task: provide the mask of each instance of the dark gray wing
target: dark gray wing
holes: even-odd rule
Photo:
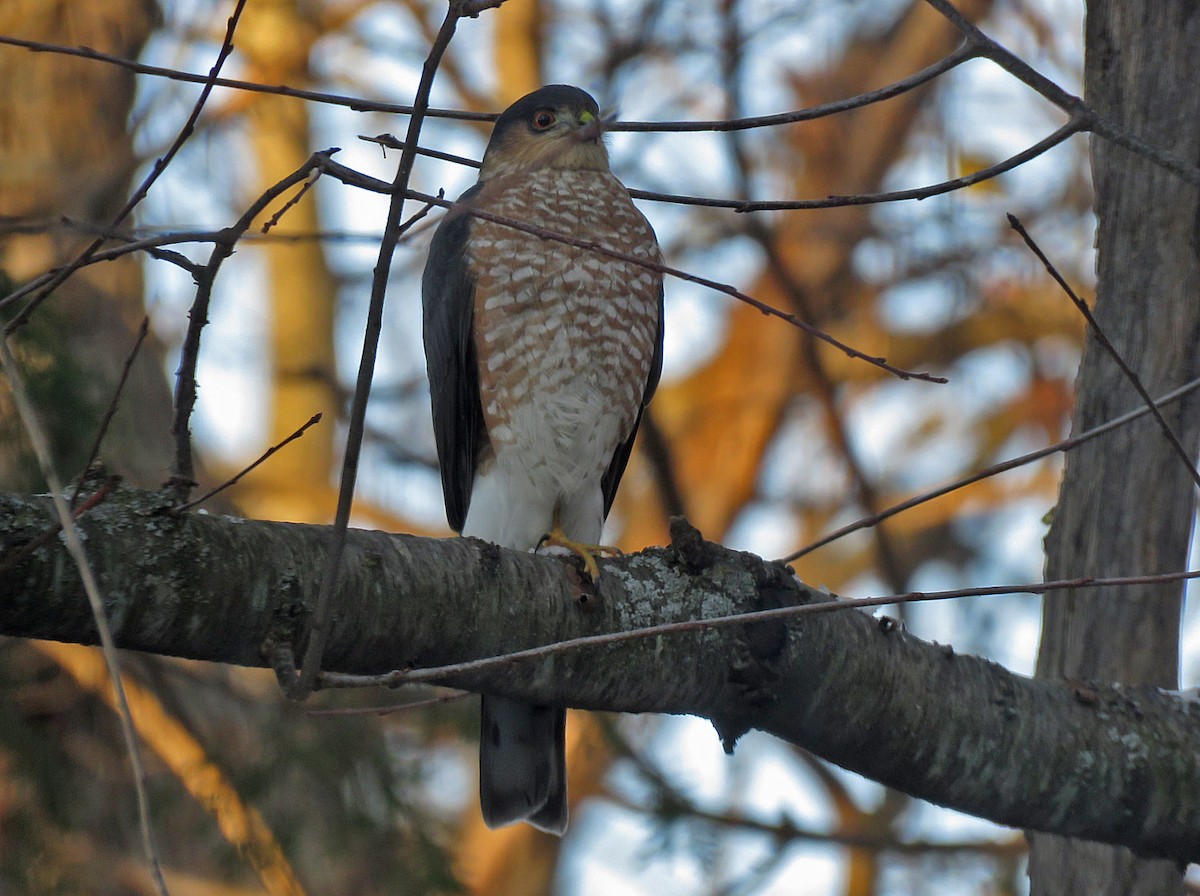
[[[618,486],[628,462],[641,420],[643,411],[652,398],[660,379],[663,357],[664,329],[664,300],[663,289],[660,282],[657,316],[657,329],[652,360],[640,409],[630,433],[626,440],[618,446],[602,480],[602,486],[604,498],[604,515],[606,519],[612,505]]]
[[[474,283],[468,269],[465,253],[471,219],[469,215],[451,212],[443,219],[432,240],[422,280],[423,336],[431,394],[433,423],[448,523],[454,531],[461,531],[467,515],[478,458],[489,442],[479,394],[479,378],[473,334]],[[478,190],[478,185],[465,192],[458,201],[469,200]]]

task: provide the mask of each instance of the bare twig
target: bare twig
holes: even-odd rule
[[[261,234],[268,234],[272,228],[276,226],[289,209],[297,205],[316,183],[322,172],[320,168],[315,168],[310,171],[309,176],[303,183],[295,195],[289,198],[280,209],[273,214],[268,220],[264,222],[260,229]]]
[[[98,262],[111,260],[134,251],[147,251],[152,257],[177,265],[195,276],[201,267],[179,253],[161,249],[162,246],[180,243],[211,241],[211,236],[206,237],[203,231],[174,232],[160,233],[148,238],[140,238],[129,231],[76,220],[63,216],[53,222],[22,219],[11,220],[0,228],[0,233],[51,233],[68,232],[83,233],[121,242],[122,246],[97,251],[85,264],[90,265]],[[59,272],[60,268],[55,267],[28,281],[21,288],[0,299],[0,310],[43,285]]]
[[[32,51],[66,55],[116,66],[135,73],[187,83],[206,84],[210,82],[217,87],[256,93],[283,96],[329,105],[346,107],[354,111],[365,111],[408,115],[414,110],[411,105],[373,100],[366,98],[223,77],[211,78],[207,75],[160,66],[151,65],[81,46],[69,46],[20,38],[8,35],[0,35],[0,45],[14,46]],[[493,121],[497,114],[444,109],[428,109],[428,116],[465,121]]]
[[[200,266],[181,256],[172,259],[173,253],[157,251],[159,247],[172,244],[194,242],[212,242],[215,231],[191,230],[156,232],[149,227],[126,230],[106,227],[93,223],[61,216],[51,220],[31,218],[5,218],[0,215],[0,236],[7,234],[53,234],[69,232],[103,235],[108,239],[122,242],[125,249],[135,251],[147,251],[152,257],[178,264],[190,271],[199,270]],[[248,233],[242,238],[249,242],[272,243],[292,243],[325,241],[332,242],[377,241],[379,235],[360,230],[329,229],[292,230],[286,233],[258,234]],[[104,250],[99,251],[88,263],[107,259],[101,258]]]
[[[1028,247],[1038,258],[1051,276],[1081,313],[1097,341],[1111,357],[1139,395],[1173,449],[1182,461],[1196,484],[1200,487],[1200,476],[1188,450],[1184,447],[1174,430],[1162,415],[1157,406],[1137,375],[1130,367],[1105,334],[1087,304],[1074,291],[1026,230],[1017,217],[1011,213],[1006,216],[1010,225],[1022,238]]]
[[[741,292],[731,285],[700,276],[653,260],[618,251],[595,241],[566,235],[516,219],[490,213],[481,209],[410,190],[407,195],[433,205],[437,205],[534,235],[542,239],[564,243],[650,270],[701,285],[730,296],[751,306],[766,315],[775,317],[833,346],[852,358],[865,361],[905,380],[912,379],[941,384],[947,383],[946,378],[932,374],[906,370],[889,364],[885,358],[871,355],[854,348],[804,321],[796,315],[781,310]]]
[[[624,631],[580,637],[491,657],[428,668],[394,671],[378,675],[361,675],[341,673],[321,673],[317,686],[328,688],[343,688],[376,686],[397,687],[406,684],[436,682],[446,678],[580,649],[617,644],[640,639],[776,620],[788,620],[817,613],[900,604],[972,597],[1020,594],[1042,594],[1049,591],[1169,583],[1200,578],[1200,569],[1181,572],[1139,576],[1103,578],[1084,576],[1066,580],[986,586],[927,592],[912,591],[901,594],[851,599],[829,599],[813,603],[753,612],[662,624]]]
[[[622,756],[628,759],[659,793],[659,799],[669,804],[672,816],[685,815],[689,819],[723,827],[740,829],[769,836],[775,843],[806,842],[831,843],[877,853],[954,855],[961,853],[991,855],[1024,855],[1026,848],[1023,837],[1018,835],[1007,841],[985,840],[906,840],[893,830],[842,831],[838,830],[820,831],[800,825],[785,811],[778,821],[768,821],[737,811],[713,812],[697,804],[690,795],[681,789],[650,760],[622,737],[615,746]],[[622,803],[631,809],[644,812],[655,810],[635,803]],[[826,768],[822,763],[813,762],[813,772]],[[827,779],[832,784],[841,784],[831,774]],[[611,799],[622,802],[621,798],[609,795]]]
[[[462,16],[477,15],[480,10],[498,2],[480,5],[462,0],[451,0],[441,26],[426,58],[415,96],[404,147],[393,184],[387,219],[374,272],[354,397],[351,408],[335,518],[330,538],[329,553],[311,621],[303,663],[298,675],[280,679],[281,687],[291,699],[304,699],[312,691],[319,671],[326,639],[330,603],[337,584],[354,495],[365,425],[366,411],[382,327],[383,310],[393,254],[403,232],[417,220],[418,215],[404,223],[404,207],[422,125],[428,108],[429,96],[437,69]],[[427,204],[435,204],[429,196]]]
[[[175,414],[172,427],[175,443],[174,479],[184,498],[194,479],[189,422],[196,400],[196,370],[198,363],[201,332],[206,323],[215,278],[224,261],[233,253],[236,243],[270,202],[293,186],[308,179],[314,169],[322,169],[335,148],[314,154],[293,173],[270,187],[254,202],[234,225],[214,234],[214,245],[209,259],[197,278],[197,293],[189,314],[189,323],[181,349],[175,392]]]
[[[987,57],[1082,123],[1082,128],[1125,147],[1192,184],[1200,186],[1200,168],[1129,133],[1117,123],[1107,119],[986,36],[945,0],[926,0],[963,31],[968,43],[941,61],[895,84],[852,98],[792,112],[734,120],[635,122],[615,122],[611,129],[647,132],[698,132],[769,127],[816,119],[886,99],[918,86],[972,58]],[[409,115],[414,109],[410,105],[227,78],[212,78],[212,85],[238,90],[292,97],[319,103],[337,105],[355,110]],[[142,74],[191,83],[209,84],[209,76],[164,67],[148,65],[85,47],[73,47],[0,35],[0,43],[33,51],[63,54],[114,65]],[[425,116],[464,121],[494,121],[497,114],[435,108],[426,109]],[[690,197],[679,197],[676,201],[687,202]]]
[[[206,266],[192,261],[179,253],[161,250],[163,246],[188,243],[219,243],[229,239],[229,230],[201,231],[174,231],[136,239],[129,234],[112,228],[97,228],[80,225],[80,229],[98,232],[107,239],[121,239],[123,244],[100,250],[81,263],[81,267],[111,260],[140,251],[146,251],[185,270],[198,282],[204,277]],[[330,157],[338,148],[331,148],[310,158],[300,170],[305,178],[313,168],[322,171],[347,185],[377,193],[390,194],[393,185],[332,161]],[[55,268],[29,281],[0,300],[0,309],[44,287],[64,269]],[[282,191],[277,183],[263,195],[254,207],[257,214]],[[328,238],[327,234],[273,236],[272,238],[284,240]],[[237,239],[253,240],[264,236],[243,232]],[[299,182],[293,178],[288,178],[285,188]],[[376,240],[374,236],[363,235],[356,238]]]
[[[306,715],[317,717],[332,717],[366,715],[382,716],[430,707],[458,701],[476,696],[473,692],[457,691],[425,699],[406,702],[387,706],[367,707],[340,707],[324,709],[309,709],[305,711]]]
[[[422,156],[478,169],[482,163],[478,160],[438,150],[418,146],[416,150],[417,154]],[[358,139],[368,143],[373,143],[385,150],[390,149],[403,150],[407,146],[406,142],[386,132],[372,137],[358,134]]]
[[[639,437],[639,449],[653,470],[654,478],[666,518],[674,516],[688,517],[686,501],[681,490],[670,445],[658,422],[652,407],[647,407],[643,415]]]
[[[204,86],[186,122],[165,154],[157,160],[149,173],[111,222],[113,227],[119,226],[147,194],[150,188],[170,163],[194,131],[195,124],[212,90],[220,71],[233,48],[233,37],[246,0],[237,0],[234,10],[228,21],[227,30],[216,60],[204,82]],[[94,241],[70,263],[62,267],[13,318],[3,330],[6,335],[23,325],[38,305],[89,260],[105,241],[101,238]]]
[[[162,157],[156,159],[150,171],[114,219],[113,226],[119,226],[147,194],[150,188],[175,157],[193,133],[200,115],[210,96],[220,72],[233,49],[233,39],[247,0],[236,0],[234,9],[228,20],[226,31],[216,59],[204,81],[203,87],[187,119],[174,140]]]
[[[1077,133],[1087,130],[1084,118],[1073,118],[1057,130],[1028,148],[1000,162],[964,176],[921,187],[874,193],[830,196],[822,199],[792,200],[772,200],[743,202],[728,200],[713,201],[692,197],[675,197],[669,201],[686,201],[690,204],[731,208],[738,212],[745,213],[762,211],[805,210],[865,205],[924,199],[966,188],[993,178],[1016,168],[1045,153]]]
[[[1068,92],[1007,49],[987,36],[947,0],[925,0],[956,26],[976,51],[976,55],[989,59],[1081,123],[1083,129],[1125,147],[1194,186],[1200,187],[1200,167],[1189,161],[1139,138],[1087,105],[1082,99]]]
[[[1081,444],[1120,427],[1149,413],[1149,407],[1143,406],[1070,438],[1045,447],[993,465],[941,487],[918,495],[879,512],[855,521],[832,532],[779,560],[790,563],[817,549],[856,531],[872,526],[885,519],[975,483],[1055,454],[1071,450]],[[1160,407],[1176,400],[1200,388],[1200,377],[1162,396],[1154,404]]]
[[[9,380],[12,396],[47,484],[68,551],[78,569],[99,636],[109,677],[116,696],[119,717],[133,776],[142,842],[159,896],[169,896],[153,835],[145,783],[145,770],[141,757],[136,730],[124,689],[114,641],[108,623],[103,599],[69,506],[63,496],[62,484],[54,468],[49,443],[24,383],[24,378],[5,337],[0,336],[0,362]]]
[[[99,454],[100,447],[118,407],[119,401],[134,362],[148,334],[149,318],[143,317],[135,342],[127,356],[119,379],[107,409],[99,427],[83,468],[84,474],[92,466]],[[82,474],[69,501],[70,506],[74,507],[79,496],[85,480]]]
[[[61,524],[56,521],[51,523],[45,531],[0,558],[0,572],[9,569],[22,562],[40,548],[46,545],[59,534],[62,528]],[[120,476],[110,476],[83,502],[75,506],[75,501],[79,492],[78,486],[70,504],[72,508],[72,518],[77,520],[93,508],[103,503],[121,481]]]
[[[226,773],[213,759],[209,751],[175,712],[170,711],[148,687],[132,679],[126,684],[128,698],[142,722],[142,733],[145,744],[177,778],[184,788],[213,818],[222,835],[252,867],[260,882],[265,896],[305,896],[305,890],[270,827],[256,808],[243,799]],[[43,641],[37,644],[38,649],[52,658],[83,687],[97,694],[105,703],[112,704],[112,697],[107,691],[102,663],[90,652],[71,645]],[[217,896],[222,890],[211,891]]]
[[[193,508],[213,497],[217,494],[234,485],[246,475],[264,462],[289,443],[303,436],[306,431],[322,419],[322,413],[316,413],[310,419],[294,432],[275,445],[269,448],[257,459],[228,480],[198,498],[174,508],[175,512],[182,512]]]
[[[973,186],[999,176],[1024,164],[1052,149],[1072,136],[1087,129],[1083,117],[1070,120],[1051,134],[1024,150],[999,162],[960,177],[909,189],[871,193],[829,196],[817,199],[777,200],[751,200],[744,198],[722,198],[685,195],[632,188],[627,191],[635,198],[649,201],[700,207],[729,209],[739,213],[749,213],[766,211],[811,210],[846,207],[925,199]],[[477,169],[481,163],[471,158],[429,150],[418,150],[428,156]],[[394,148],[405,146],[404,142],[388,135],[359,138]],[[607,130],[621,130],[620,123],[612,123]],[[751,119],[730,119],[736,121]]]

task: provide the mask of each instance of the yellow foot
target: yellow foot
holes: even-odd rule
[[[563,533],[561,529],[556,527],[553,531],[543,536],[537,547],[549,546],[562,547],[577,555],[582,559],[585,571],[593,582],[598,580],[599,571],[596,559],[597,555],[623,556],[623,552],[616,547],[605,545],[580,543],[570,539]]]

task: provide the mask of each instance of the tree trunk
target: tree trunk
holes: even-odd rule
[[[134,76],[123,69],[55,54],[35,54],[6,46],[0,55],[0,218],[30,226],[26,234],[18,226],[0,239],[0,296],[8,293],[4,280],[16,285],[70,259],[93,240],[84,227],[107,225],[125,202],[136,163],[126,123],[134,98]],[[13,340],[50,437],[60,475],[68,480],[80,472],[133,344],[144,309],[140,260],[130,257],[81,269],[63,284]],[[136,57],[159,17],[154,0],[47,2],[43,0],[0,0],[0,32],[28,39],[87,46],[124,57]],[[138,356],[100,452],[108,468],[136,484],[157,486],[169,475],[171,402],[163,371],[162,350],[152,335]],[[7,487],[40,489],[40,478],[11,405],[6,384],[0,384],[0,481]]]
[[[1102,328],[1151,393],[1160,394],[1200,374],[1200,258],[1197,251],[1198,191],[1119,147],[1096,139],[1092,156],[1098,219],[1098,280],[1095,313]],[[1190,475],[1159,430],[1149,424],[1121,430],[1105,441],[1094,441],[1069,454],[1059,501],[1047,540],[1047,578],[1149,573],[1185,568],[1196,493]],[[1195,61],[1200,48],[1200,16],[1192,2],[1090,0],[1087,13],[1085,82],[1088,103],[1144,139],[1188,159],[1200,158],[1200,95],[1195,88]],[[1049,594],[1045,602],[1043,637],[1037,672],[1040,677],[1177,687],[1179,626],[1182,590],[1177,584]],[[1030,874],[1033,894],[1158,894],[1183,892],[1180,870],[1169,862],[1140,860],[1127,850],[1037,834],[1031,837]],[[1081,431],[1137,405],[1139,398],[1107,353],[1090,336],[1079,375],[1074,430]],[[1200,434],[1200,401],[1193,395],[1163,413],[1194,458]]]

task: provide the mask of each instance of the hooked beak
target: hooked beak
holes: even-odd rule
[[[598,143],[603,135],[606,125],[616,117],[612,115],[597,117],[585,111],[580,119],[580,124],[573,132],[574,137],[580,142]]]

